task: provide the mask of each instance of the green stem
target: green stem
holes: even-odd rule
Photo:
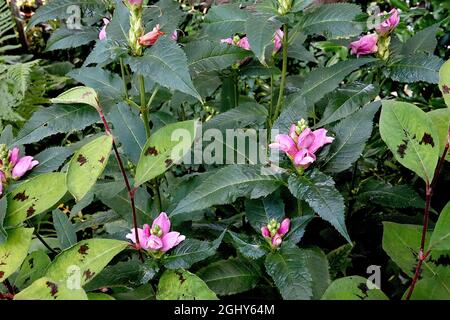
[[[286,83],[287,70],[288,48],[288,26],[286,23],[283,27],[283,29],[284,35],[282,43],[282,53],[283,57],[282,68],[281,80],[279,93],[278,100],[274,114],[273,113],[272,123],[276,122],[275,121],[278,117],[280,113],[282,104],[284,100],[284,94]]]
[[[151,110],[151,106],[159,90],[159,86],[156,85],[156,86],[152,94],[152,96],[151,96],[146,108],[148,112]]]
[[[141,104],[141,109],[142,119],[144,123],[146,134],[147,139],[149,139],[151,134],[148,112],[146,105],[145,90],[145,82],[144,78],[141,74],[139,77],[140,90]]]
[[[123,58],[120,58],[121,75],[123,82],[123,87],[126,101],[127,100],[129,99],[128,90],[128,86],[126,78],[125,70],[125,66],[123,60]]]

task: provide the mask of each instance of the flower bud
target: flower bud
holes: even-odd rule
[[[285,15],[290,12],[290,11],[292,7],[292,0],[278,0],[278,13],[281,15]]]

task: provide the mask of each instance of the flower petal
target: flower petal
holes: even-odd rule
[[[170,232],[163,236],[162,241],[163,245],[161,251],[164,252],[165,252],[171,249],[185,239],[185,237],[180,235],[180,234],[181,233],[173,231],[175,232]]]
[[[159,216],[154,220],[152,225],[152,229],[154,229],[156,225],[158,225],[162,231],[163,236],[164,235],[167,234],[170,230],[171,224],[169,219],[166,213],[165,212],[161,212]]]

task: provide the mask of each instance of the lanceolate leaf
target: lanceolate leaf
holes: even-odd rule
[[[410,300],[444,300],[448,301],[450,294],[450,268],[447,266],[439,266],[431,276],[425,277],[419,280],[416,285]]]
[[[20,267],[24,259],[26,258],[34,229],[32,228],[18,228],[16,229],[12,229],[8,231],[8,236],[6,242],[0,245],[0,282],[4,281]]]
[[[197,41],[188,43],[184,49],[187,56],[189,69],[192,73],[196,74],[204,72],[219,71],[227,68],[241,60],[245,59],[247,57],[252,55],[251,51],[245,50],[239,47],[218,42],[205,41]]]
[[[52,279],[44,277],[36,281],[30,286],[16,295],[13,300],[82,300],[88,300],[87,296],[84,290],[78,287],[70,287],[64,282],[58,282]]]
[[[263,106],[259,104],[250,102],[248,103],[242,103],[237,107],[213,117],[212,119],[203,124],[203,130],[205,131],[209,129],[216,129],[221,130],[239,128],[253,127],[253,128],[257,127],[261,125],[266,121],[267,115],[267,109]]]
[[[437,250],[450,251],[450,201],[442,211],[437,222],[431,237],[429,247],[432,249]]]
[[[407,185],[393,185],[380,181],[371,179],[362,184],[357,195],[357,199],[361,206],[367,206],[372,203],[394,208],[424,208],[425,204],[424,200],[420,197],[414,189]]]
[[[264,14],[254,14],[247,19],[245,29],[251,49],[255,54],[262,64],[266,65],[266,58],[265,56],[266,48],[273,44],[275,33],[281,26],[281,23],[275,19],[272,15]]]
[[[209,11],[205,19],[206,24],[205,25],[204,30],[211,38],[216,39],[221,39],[231,37],[236,33],[239,33],[245,30],[245,25],[248,14],[246,10],[240,9],[239,5],[233,4],[228,5],[213,6]]]
[[[410,55],[419,52],[426,52],[432,55],[437,45],[436,33],[439,27],[440,23],[436,23],[418,32],[404,43],[402,47],[402,53],[406,55]]]
[[[305,14],[300,24],[302,31],[308,35],[317,34],[322,35],[328,38],[335,38],[355,36],[360,34],[363,29],[361,24],[355,21],[357,16],[362,13],[359,6],[354,4],[329,4],[319,6],[313,11]]]
[[[318,101],[326,94],[336,89],[345,77],[352,72],[358,69],[362,66],[371,62],[376,61],[372,58],[359,58],[340,62],[330,67],[318,68],[308,74],[305,78],[304,85],[298,93],[295,93],[288,98],[288,105],[295,105],[298,99],[305,98],[309,105]]]
[[[156,299],[159,300],[217,300],[216,294],[197,276],[183,269],[177,270],[168,270],[162,275],[158,285],[158,289]]]
[[[226,260],[222,260],[211,264],[200,270],[197,274],[208,286],[211,289],[219,295],[231,295],[247,291],[253,289],[257,284],[261,275],[259,267],[255,264],[248,261],[243,261],[236,258]]]
[[[166,268],[172,269],[185,268],[189,268],[195,263],[205,259],[215,254],[218,248],[221,243],[225,233],[222,233],[219,238],[211,242],[206,241],[202,241],[194,239],[186,239],[174,249],[172,254],[164,260],[164,264]]]
[[[449,60],[444,63],[439,72],[439,87],[443,95],[445,101],[448,107],[450,108],[450,60]]]
[[[430,83],[437,84],[439,80],[439,70],[444,62],[440,58],[432,55],[422,54],[418,53],[404,58],[390,66],[390,71],[389,75],[392,80],[406,83],[410,83],[422,81]]]
[[[152,135],[146,143],[142,152],[137,166],[135,180],[135,186],[138,186],[162,174],[174,164],[178,163],[190,151],[192,143],[196,137],[197,121],[191,120],[182,122],[170,124],[160,129]]]
[[[5,221],[5,225],[12,226],[19,224],[25,220],[43,212],[44,212],[52,207],[67,193],[67,189],[65,181],[65,174],[61,173],[47,173],[36,177],[25,182],[14,189],[14,191],[7,196],[8,200],[8,204],[7,215]]]
[[[50,37],[47,43],[46,51],[51,51],[56,50],[73,48],[81,46],[89,43],[97,39],[98,39],[98,30],[95,28],[88,28],[86,27],[82,30],[74,30],[66,28],[60,28],[53,32]]]
[[[285,216],[284,203],[279,194],[275,193],[262,199],[254,200],[245,200],[245,213],[247,218],[252,226],[256,232],[260,233],[262,227],[266,225],[273,219],[274,219],[280,223]]]
[[[401,224],[390,222],[383,222],[383,236],[382,245],[384,250],[389,256],[408,276],[412,277],[415,271],[421,240],[422,226],[417,225]],[[425,260],[423,270],[423,276],[432,274],[432,268],[429,263]],[[430,233],[427,233],[425,248],[429,245]]]
[[[85,196],[94,185],[99,177],[102,173],[108,161],[110,153],[112,148],[113,138],[111,135],[104,135],[87,144],[77,151],[70,162],[66,177],[67,185],[69,192],[79,201]]]
[[[136,112],[127,105],[123,103],[119,103],[113,108],[112,112],[108,115],[108,120],[113,124],[113,134],[121,144],[121,146],[125,154],[129,156],[134,163],[138,163],[141,154],[144,149],[146,141],[146,135],[143,123],[139,116],[139,112]]]
[[[291,175],[289,178],[289,189],[293,195],[299,199],[306,201],[313,210],[323,219],[331,223],[348,242],[351,242],[345,224],[345,210],[344,201],[342,196],[335,187],[333,179],[317,170],[313,170],[311,171],[307,171],[303,176]]]
[[[77,238],[75,229],[73,225],[70,221],[65,213],[58,209],[57,209],[52,212],[53,222],[57,234],[61,249],[65,249],[70,247],[77,242]]]
[[[322,300],[388,300],[385,294],[378,288],[368,287],[367,284],[367,279],[359,276],[352,276],[338,279],[333,282],[322,297]]]
[[[284,299],[289,300],[310,300],[312,296],[312,278],[308,271],[306,257],[304,253],[297,247],[291,246],[293,247],[282,247],[281,250],[270,253],[267,257],[265,263],[266,270],[274,281]]]
[[[331,130],[337,136],[330,146],[330,150],[325,159],[323,165],[325,171],[336,173],[341,172],[351,167],[351,166],[361,155],[364,149],[366,141],[370,138],[373,126],[373,117],[380,107],[381,103],[376,102],[362,108],[358,111],[349,116],[334,126]]]
[[[128,242],[108,239],[91,239],[81,241],[76,245],[58,255],[56,259],[51,264],[47,270],[46,277],[53,279],[59,283],[68,283],[77,284],[82,286],[89,281],[96,275],[109,263],[111,259],[128,246]]]
[[[380,133],[382,138],[393,153],[395,158],[403,165],[413,171],[427,182],[431,182],[439,156],[439,140],[432,121],[429,116],[419,108],[412,104],[403,102],[389,101],[384,101],[380,121]]]
[[[88,87],[84,87],[80,86],[81,87],[76,87],[68,90],[57,97],[58,98],[51,99],[51,103],[70,104],[87,104],[93,107],[98,110],[100,109],[99,101],[97,93],[94,89]]]
[[[345,118],[363,107],[377,96],[380,88],[372,84],[366,84],[362,83],[339,89],[334,92],[330,93],[330,100],[321,120],[315,127],[319,128],[334,122]]]
[[[173,216],[181,214],[204,209],[216,205],[230,203],[234,202],[239,197],[247,197],[251,199],[255,199],[266,196],[274,191],[280,186],[281,182],[276,176],[262,173],[262,168],[258,166],[240,165],[231,165],[219,170],[210,176],[200,185],[187,195],[178,205],[171,214]]]
[[[90,87],[97,91],[99,95],[100,101],[103,105],[109,105],[113,102],[121,98],[124,94],[123,84],[121,78],[116,74],[110,72],[98,67],[82,67],[82,68],[73,70],[66,75],[70,77],[81,83],[86,86]]]
[[[50,107],[40,109],[34,113],[30,120],[26,122],[22,129],[20,130],[14,143],[16,145],[28,144],[39,141],[46,137],[59,133],[71,132],[84,129],[86,127],[98,121],[99,121],[98,113],[91,107],[87,105],[54,105]]]
[[[162,86],[185,93],[194,97],[201,101],[202,99],[194,86],[190,77],[188,67],[186,55],[180,47],[172,40],[166,36],[161,38],[149,49],[147,49],[143,57],[131,58],[128,61],[133,71],[138,74],[147,76]]]

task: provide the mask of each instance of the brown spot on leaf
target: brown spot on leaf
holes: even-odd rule
[[[79,166],[83,166],[87,161],[87,159],[81,154],[77,157],[77,162],[81,165]]]
[[[81,245],[78,251],[80,254],[85,255],[86,255],[88,250],[89,250],[89,246],[86,244],[82,244],[84,245]]]
[[[401,158],[404,158],[406,150],[407,150],[408,144],[408,140],[404,139],[406,140],[403,140],[403,144],[400,144],[397,149],[397,153],[399,154]]]
[[[424,134],[421,141],[420,140],[420,145],[424,144],[427,145],[429,144],[430,145],[433,147],[435,146],[434,141],[432,137],[429,133],[424,133]]]
[[[104,156],[98,161],[102,164],[105,162],[105,157]]]
[[[55,296],[58,292],[58,287],[55,283],[48,281],[47,280],[46,284],[49,289],[50,287],[50,293],[52,297],[56,297]]]
[[[3,278],[4,274],[4,272],[2,271],[0,271],[0,279]]]
[[[183,284],[186,280],[181,272],[176,271],[176,275],[177,274],[179,278],[180,284]]]
[[[173,163],[174,162],[170,159],[166,159],[165,162],[166,167],[168,167],[172,165]]]
[[[446,94],[450,94],[450,90],[449,86],[445,85],[443,85],[442,88],[443,93]]]
[[[34,204],[28,208],[27,211],[27,217],[31,217],[36,211],[34,208]]]
[[[13,197],[13,200],[17,200],[23,202],[25,201],[30,197],[25,194],[25,191],[22,192],[17,194]]]
[[[84,274],[86,281],[92,278],[95,274],[95,272],[91,272],[90,269],[89,269],[85,271]]]
[[[148,156],[157,156],[158,154],[158,152],[155,147],[148,147],[146,151],[145,150],[145,155]]]

